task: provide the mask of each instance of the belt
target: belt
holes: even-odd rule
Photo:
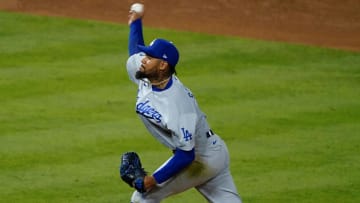
[[[206,133],[207,138],[209,138],[214,135],[213,131],[211,129],[207,132]]]

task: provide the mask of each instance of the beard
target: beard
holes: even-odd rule
[[[147,78],[147,75],[143,72],[142,72],[139,70],[138,70],[135,75],[135,78],[138,79],[142,79]]]

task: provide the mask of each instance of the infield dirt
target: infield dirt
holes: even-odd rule
[[[306,44],[347,50],[360,51],[360,0],[325,0],[321,1],[307,0],[212,0],[205,1],[201,0],[183,0],[179,1],[159,0],[142,0],[138,2],[145,3],[147,12],[144,20],[147,26],[216,34],[238,36],[248,38]],[[0,0],[0,9],[10,11],[32,13],[44,15],[67,16],[77,18],[91,19],[121,23],[126,23],[129,6],[136,1],[130,0],[123,1],[119,0],[79,0],[75,1],[71,0],[56,1],[52,0]]]

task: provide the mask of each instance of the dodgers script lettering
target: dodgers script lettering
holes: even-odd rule
[[[147,102],[141,102],[137,104],[136,108],[136,112],[148,118],[153,119],[157,122],[161,122],[162,115],[152,107],[149,104],[148,106],[149,100],[145,101]]]

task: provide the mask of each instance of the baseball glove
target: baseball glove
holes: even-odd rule
[[[142,166],[140,159],[137,153],[135,152],[127,152],[122,155],[121,159],[120,172],[121,179],[125,182],[131,187],[135,187],[135,188],[138,192],[142,193],[146,192],[146,191],[144,187],[144,177],[145,177],[147,173],[146,172]]]

